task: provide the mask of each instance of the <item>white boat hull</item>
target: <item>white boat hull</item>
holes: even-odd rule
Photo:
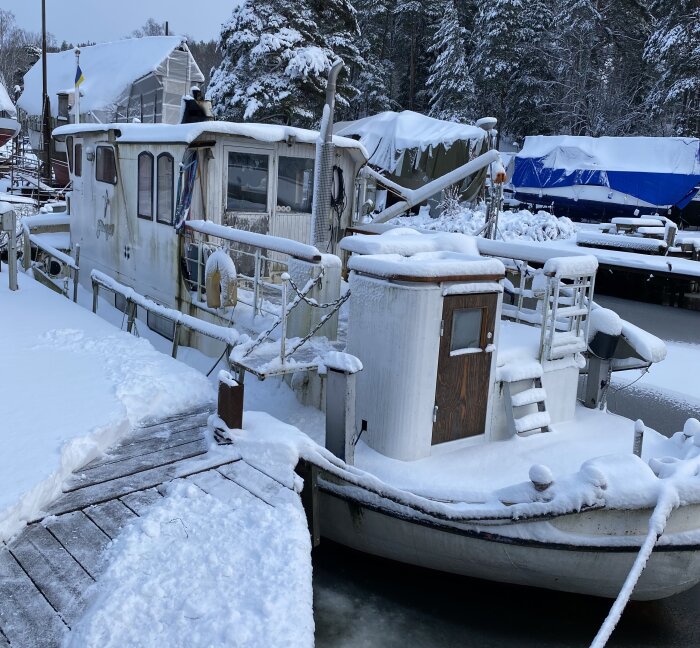
[[[321,536],[360,551],[414,565],[487,580],[611,598],[616,597],[637,555],[639,544],[628,546],[592,545],[546,542],[526,538],[528,531],[514,533],[514,527],[526,527],[533,522],[520,522],[470,528],[466,526],[409,517],[402,513],[364,504],[321,490],[320,497]],[[660,546],[656,548],[631,597],[637,600],[653,600],[667,597],[686,590],[700,582],[700,545]],[[570,515],[562,518],[571,538],[597,529],[602,538],[611,538],[606,524],[614,519],[624,524],[630,522],[628,512],[603,511]],[[635,537],[652,511],[637,511],[633,523]],[[618,535],[628,536],[631,529]]]
[[[0,118],[0,146],[2,146],[19,133],[20,125],[17,120],[9,118]]]

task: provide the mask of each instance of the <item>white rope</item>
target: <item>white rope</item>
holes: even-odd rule
[[[589,648],[603,648],[606,644],[620,619],[622,614],[641,575],[645,568],[659,537],[663,534],[670,515],[677,500],[677,494],[674,488],[668,485],[662,489],[653,512],[649,520],[649,530],[632,567],[609,613],[592,642]]]

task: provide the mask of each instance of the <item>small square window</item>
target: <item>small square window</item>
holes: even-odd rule
[[[96,152],[95,175],[97,181],[112,184],[116,184],[117,180],[116,164],[114,150],[111,146],[98,146]]]
[[[269,156],[261,154],[230,152],[228,156],[227,201],[227,207],[228,211],[247,212],[267,212],[268,173],[269,163]]]
[[[468,349],[477,349],[481,348],[481,336],[483,309],[479,308],[473,308],[469,309],[458,309],[453,311],[450,350],[451,353],[462,351]]]

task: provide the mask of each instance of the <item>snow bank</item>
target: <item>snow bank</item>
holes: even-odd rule
[[[523,209],[516,211],[500,211],[498,223],[498,236],[506,241],[515,240],[547,241],[573,238],[576,234],[575,227],[571,220],[565,217],[557,217],[545,211],[535,213]],[[432,218],[428,215],[398,217],[390,221],[391,224],[431,231],[457,232],[472,235],[480,234],[484,228],[486,220],[485,206],[481,204],[472,209],[465,206],[458,210],[444,212],[437,218]]]
[[[122,333],[96,316],[19,273],[19,291],[9,293],[6,280],[0,282],[0,357],[7,370],[0,372],[0,392],[3,404],[3,417],[0,435],[3,451],[0,455],[0,539],[7,539],[19,531],[25,522],[36,517],[61,491],[61,483],[71,472],[101,453],[137,424],[168,416],[213,402],[213,388],[203,375],[157,351],[145,340]],[[8,276],[5,267],[0,278]]]
[[[124,646],[184,648],[238,646],[266,648],[293,646],[311,648],[314,643],[311,572],[310,541],[305,515],[297,497],[275,507],[225,483],[205,482],[198,480],[209,495],[193,484],[183,481],[173,482],[166,497],[123,531],[106,554],[111,564],[90,593],[92,603],[66,643],[68,647],[93,648],[120,648]]]

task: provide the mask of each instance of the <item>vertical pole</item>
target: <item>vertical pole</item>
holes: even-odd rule
[[[76,48],[75,50],[76,64],[76,75],[74,87],[74,120],[75,124],[80,124],[80,93],[78,81],[79,60],[80,56],[80,49]]]
[[[51,161],[50,150],[51,143],[50,134],[50,102],[47,87],[47,53],[46,8],[46,0],[42,0],[42,103],[42,126],[44,157],[46,165],[44,172],[49,184],[51,177],[51,169],[50,165]],[[39,189],[39,181],[37,181],[37,192]],[[37,176],[39,179],[39,174],[37,169]]]
[[[136,304],[132,301],[128,301],[127,306],[127,333],[132,333],[135,318],[136,310]]]
[[[80,253],[80,245],[76,243],[75,250],[75,266],[76,266],[73,270],[73,302],[77,304],[79,277]]]
[[[282,325],[280,343],[280,356],[282,365],[285,365],[286,347],[287,321],[287,281],[290,277],[285,272],[282,276],[283,283],[282,288],[282,293],[283,297],[282,302]]]
[[[254,316],[257,316],[259,313],[259,285],[261,270],[261,253],[260,249],[256,249],[255,256],[255,265],[253,283],[254,281],[253,290],[254,312]]]
[[[31,244],[29,236],[29,228],[26,224],[23,229],[23,268],[26,272],[31,266]]]
[[[93,278],[93,290],[92,309],[92,313],[97,313],[99,289],[99,286]]]
[[[174,328],[174,332],[172,349],[171,354],[172,358],[176,359],[179,341],[180,323],[176,321]]]
[[[17,261],[16,238],[16,216],[14,211],[10,211],[10,223],[12,227],[12,231],[8,231],[8,245],[9,283],[9,288],[12,292],[18,290],[17,277]]]
[[[200,241],[197,246],[197,298],[198,302],[202,302],[202,242]]]

